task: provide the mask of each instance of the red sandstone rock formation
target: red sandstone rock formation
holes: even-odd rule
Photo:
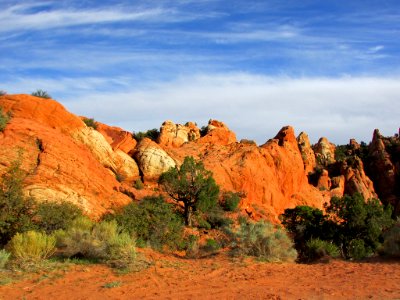
[[[244,142],[238,143],[235,135],[224,123],[210,119],[205,136],[200,137],[199,130],[195,124],[177,125],[170,121],[163,123],[158,144],[146,138],[137,145],[131,134],[121,129],[98,123],[98,131],[87,127],[80,118],[68,112],[58,102],[25,95],[0,96],[0,105],[6,111],[12,111],[13,117],[3,133],[0,133],[0,174],[17,157],[19,148],[23,149],[24,169],[31,172],[26,181],[26,191],[40,200],[70,201],[84,207],[91,216],[98,216],[114,205],[123,205],[136,198],[149,194],[155,186],[159,175],[170,168],[180,164],[186,156],[192,156],[203,161],[207,169],[211,170],[222,190],[241,192],[244,196],[240,205],[242,210],[254,218],[262,217],[277,221],[279,216],[286,208],[298,205],[309,205],[320,208],[333,195],[342,195],[346,191],[362,191],[364,195],[373,195],[373,187],[363,171],[362,163],[343,169],[343,173],[329,179],[328,172],[323,173],[316,187],[309,184],[307,175],[316,165],[314,153],[311,148],[307,136],[302,134],[296,139],[293,128],[289,126],[283,128],[275,137],[259,147],[254,143]],[[325,139],[321,139],[315,150],[323,161],[331,164],[334,160],[334,146]],[[145,182],[145,189],[140,191],[135,190],[130,183],[140,175]],[[122,175],[127,180],[121,184],[116,179],[116,174]]]

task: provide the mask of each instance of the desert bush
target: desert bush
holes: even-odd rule
[[[5,128],[11,117],[10,114],[5,113],[4,114],[3,109],[4,108],[0,107],[0,132],[4,131]]]
[[[10,253],[4,249],[1,249],[0,252],[0,269],[3,269],[5,267],[9,260],[11,253]]]
[[[398,219],[396,223],[386,232],[384,236],[383,251],[384,254],[390,256],[396,257],[400,257],[400,219]]]
[[[138,203],[133,202],[124,207],[113,216],[109,216],[115,219],[119,226],[128,232],[136,235],[138,246],[144,246],[148,245],[155,249],[161,250],[164,245],[172,249],[174,249],[182,247],[183,239],[183,219],[174,211],[173,206],[165,201],[162,196],[148,196],[150,197],[145,197]]]
[[[62,256],[84,258],[97,260],[105,262],[117,267],[125,267],[135,260],[136,254],[135,243],[133,237],[126,232],[122,232],[115,221],[105,221],[98,223],[94,223],[87,218],[81,217],[72,222],[71,227],[66,230],[61,230],[56,233],[57,244],[60,249]]]
[[[328,205],[326,205],[326,215],[321,210],[305,206],[299,206],[293,209],[286,209],[284,213],[281,217],[282,223],[293,236],[297,248],[302,258],[307,241],[318,238],[335,244],[341,250],[344,257],[350,259],[362,259],[375,253],[380,247],[383,240],[383,232],[390,227],[392,223],[391,217],[392,207],[385,207],[376,199],[365,201],[361,194],[356,194],[352,196],[347,195],[341,198],[333,197]]]
[[[212,239],[208,239],[207,238],[206,243],[203,247],[205,251],[212,252],[219,250],[221,247],[221,246],[216,240]]]
[[[62,229],[66,230],[72,223],[76,219],[82,216],[83,214],[82,210],[77,206],[69,202],[63,202],[59,203],[55,202],[42,202],[37,205],[33,219],[34,224],[38,230],[42,230],[49,234],[57,230]]]
[[[222,208],[218,205],[216,206],[211,208],[205,212],[201,212],[201,211],[197,213],[197,219],[196,217],[197,225],[198,227],[202,227],[206,229],[219,229],[227,227],[229,227],[233,222],[230,218],[226,217],[224,212]]]
[[[222,206],[224,209],[224,210],[233,212],[237,210],[239,203],[241,199],[239,195],[239,193],[237,193],[229,191],[230,192],[225,192],[223,195],[222,202]]]
[[[2,176],[0,180],[0,245],[4,245],[18,232],[23,232],[32,229],[32,224],[31,220],[34,209],[34,204],[33,198],[25,197],[23,193],[23,182],[26,176],[21,167],[21,158],[14,161]]]
[[[34,92],[33,91],[31,95],[34,96],[46,99],[51,99],[51,97],[46,91],[39,89]]]
[[[44,233],[35,231],[28,231],[23,233],[18,233],[12,238],[7,247],[11,253],[13,258],[21,262],[38,262],[45,259],[49,257],[53,254],[55,250],[56,240],[54,236],[48,235]]]
[[[83,118],[83,121],[87,127],[90,127],[96,130],[98,125],[97,126],[97,122],[92,118]]]
[[[6,94],[8,93],[4,90],[0,90],[0,96],[8,95]]]
[[[260,221],[256,223],[242,223],[239,230],[235,235],[237,246],[235,250],[236,254],[247,255],[258,257],[268,261],[294,261],[297,257],[297,252],[293,247],[293,243],[286,233],[284,229],[275,226],[270,223],[264,221]]]
[[[138,179],[134,182],[133,187],[138,190],[142,190],[144,187],[143,182],[139,179]]]
[[[140,131],[135,133],[134,131],[133,135],[134,139],[136,139],[139,143],[142,139],[147,138],[148,138],[154,141],[158,141],[157,140],[160,134],[160,132],[158,129],[154,128],[155,129],[146,130],[148,131],[142,132]]]
[[[311,239],[306,242],[305,246],[305,250],[303,254],[305,258],[309,261],[312,261],[320,259],[325,257],[329,257],[336,258],[340,256],[340,252],[338,247],[334,244],[330,242],[322,240],[318,239]]]

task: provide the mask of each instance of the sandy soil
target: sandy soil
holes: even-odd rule
[[[306,264],[282,263],[284,264],[258,262],[250,259],[235,260],[223,254],[196,260],[181,258],[150,252],[145,254],[148,260],[153,262],[151,266],[139,272],[119,274],[104,265],[76,265],[66,270],[57,270],[47,274],[36,274],[29,279],[6,285],[0,287],[0,299],[139,299],[400,299],[400,261],[373,261],[357,263],[336,260],[328,263]]]

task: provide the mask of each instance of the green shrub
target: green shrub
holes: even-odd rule
[[[53,254],[55,250],[56,240],[54,236],[50,236],[44,233],[33,231],[28,231],[23,233],[17,233],[11,240],[7,246],[11,253],[13,258],[21,262],[38,262],[45,259],[49,257]]]
[[[96,130],[98,125],[97,126],[97,122],[92,118],[83,118],[83,122],[85,123],[87,127],[90,127]]]
[[[136,139],[139,143],[142,139],[147,138],[148,138],[156,142],[160,134],[160,132],[158,129],[154,128],[155,129],[151,129],[144,132],[139,132],[135,133],[134,131],[133,135],[134,139]]]
[[[239,202],[240,202],[241,198],[240,199],[239,193],[229,192],[225,192],[223,195],[222,204],[222,208],[223,206],[224,210],[233,212],[237,210]]]
[[[295,243],[301,257],[303,252],[305,252],[305,245],[308,240],[318,238],[322,240],[329,241],[333,243],[340,248],[344,257],[352,259],[361,259],[374,253],[380,248],[383,241],[383,232],[390,227],[392,223],[391,216],[392,211],[391,207],[385,207],[376,199],[365,201],[361,194],[356,194],[352,196],[347,195],[341,198],[333,197],[328,205],[326,205],[326,215],[320,210],[305,206],[299,206],[294,209],[286,209],[284,214],[281,216],[282,222],[289,232],[293,234]]]
[[[231,219],[226,217],[224,211],[219,205],[212,208],[205,212],[199,212],[197,220],[198,224],[198,227],[202,227],[208,229],[218,229],[226,227],[229,227],[233,222]]]
[[[332,243],[327,241],[321,240],[317,238],[318,239],[312,239],[306,242],[304,255],[305,257],[308,261],[312,261],[320,259],[325,257],[329,257],[336,258],[340,256],[340,252],[338,247]]]
[[[115,221],[105,221],[98,223],[93,223],[88,218],[82,217],[73,221],[72,226],[65,231],[61,230],[56,233],[57,240],[57,244],[60,249],[62,256],[92,259],[106,262],[116,267],[125,267],[135,260],[136,254],[135,243],[133,237],[126,232],[121,231]]]
[[[201,161],[197,161],[192,157],[185,157],[183,164],[179,168],[175,167],[161,174],[159,181],[168,195],[174,200],[178,202],[182,202],[184,206],[184,211],[185,225],[192,226],[192,221],[193,212],[198,210],[202,212],[205,212],[216,206],[218,202],[219,188],[212,176],[212,172],[206,170],[202,162]]]
[[[207,251],[209,252],[213,252],[218,250],[222,247],[221,246],[216,240],[212,239],[208,239],[207,238],[206,243],[203,248]]]
[[[3,90],[0,90],[0,96],[8,95],[7,94],[7,92]]]
[[[2,107],[0,107],[0,132],[4,131],[5,128],[11,117],[11,115],[9,114],[4,113]]]
[[[0,252],[0,269],[3,269],[6,265],[10,257],[11,253],[7,252],[5,249],[1,249]]]
[[[0,245],[4,245],[18,232],[22,232],[27,231],[33,228],[31,220],[34,209],[34,203],[33,199],[25,197],[23,191],[23,182],[26,176],[21,167],[21,159],[19,158],[13,162],[7,170],[2,176],[0,180]]]
[[[173,206],[165,201],[161,196],[148,196],[150,197],[145,197],[138,203],[132,202],[125,207],[110,218],[115,218],[115,219],[121,228],[132,234],[135,234],[139,246],[143,246],[148,245],[155,249],[161,250],[164,245],[165,245],[172,249],[181,248],[183,241],[183,219],[173,210]]]
[[[38,230],[42,230],[49,234],[57,230],[62,229],[66,230],[72,223],[76,219],[82,216],[83,214],[82,210],[77,206],[69,202],[63,202],[59,203],[55,202],[50,202],[46,201],[38,204],[36,209],[34,219],[33,217],[33,222]]]
[[[297,252],[293,247],[293,243],[282,228],[276,227],[270,223],[262,221],[255,223],[242,223],[239,230],[236,234],[236,241],[237,245],[236,252],[242,255],[248,255],[258,257],[268,261],[294,261],[297,257]]]
[[[392,227],[385,233],[384,238],[383,249],[383,253],[389,256],[398,257],[400,257],[400,220],[398,220],[394,225],[393,227]]]
[[[30,95],[46,99],[50,99],[51,97],[46,91],[39,89],[37,90]]]
[[[139,179],[138,179],[134,182],[133,187],[138,190],[142,190],[144,187],[143,182]]]

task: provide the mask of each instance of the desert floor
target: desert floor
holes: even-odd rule
[[[45,273],[41,272],[30,275],[24,279],[0,286],[0,299],[142,299],[400,299],[400,261],[390,261],[379,259],[366,262],[352,262],[337,260],[326,263],[305,264],[285,263],[267,263],[249,259],[233,259],[224,253],[210,257],[198,259],[186,259],[171,255],[165,255],[154,252],[146,251],[140,255],[150,264],[139,272],[119,273],[104,265],[74,265],[68,268],[58,269]]]

